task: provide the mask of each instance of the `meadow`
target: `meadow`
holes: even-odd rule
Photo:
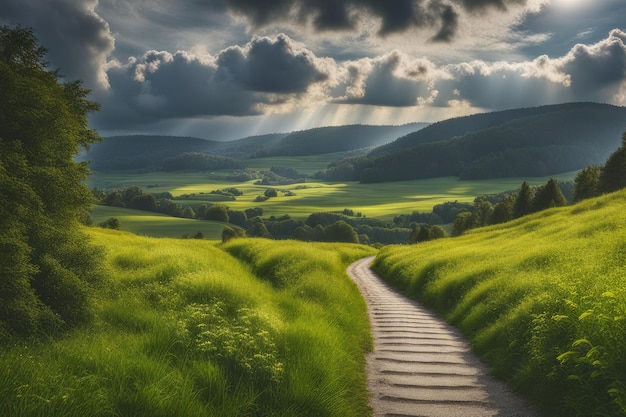
[[[180,204],[189,205],[195,208],[203,203],[214,203],[208,194],[210,191],[232,187],[240,189],[245,194],[234,201],[223,202],[234,210],[243,210],[254,207],[261,207],[264,211],[264,216],[280,216],[288,214],[294,218],[304,219],[313,212],[339,211],[348,208],[367,216],[389,221],[395,216],[402,214],[409,214],[415,211],[430,212],[433,206],[449,201],[472,202],[476,196],[504,192],[518,189],[523,181],[527,180],[530,185],[545,184],[549,177],[525,178],[506,178],[490,180],[462,181],[455,177],[449,177],[375,184],[360,184],[356,182],[338,183],[316,182],[308,179],[306,183],[274,187],[278,189],[291,191],[296,196],[285,196],[282,192],[276,197],[263,202],[254,201],[257,196],[263,195],[267,186],[255,185],[253,180],[241,183],[223,180],[225,173],[205,173],[195,172],[173,173],[154,172],[141,174],[119,173],[95,173],[90,177],[89,186],[104,189],[122,188],[133,185],[139,186],[146,192],[170,192]],[[565,181],[572,180],[576,173],[571,172],[554,176],[557,180]],[[297,171],[299,166],[295,162],[293,166]]]
[[[494,374],[509,381],[513,387],[541,405],[545,416],[626,416],[626,338],[626,282],[624,278],[626,251],[626,192],[622,191],[562,208],[548,210],[501,225],[475,229],[457,238],[445,239],[409,246],[390,246],[383,248],[374,263],[375,270],[396,288],[431,308],[461,330],[471,342],[473,348],[492,368]]]
[[[193,237],[200,231],[206,240],[221,240],[222,231],[224,227],[224,223],[191,219],[178,218],[151,212],[146,212],[124,208],[96,205],[93,210],[91,216],[94,224],[100,223],[112,218],[118,219],[120,223],[120,230],[130,232],[135,234],[156,237],[161,237],[180,238],[184,236]]]
[[[346,266],[356,259],[374,254],[374,249],[358,245],[320,244],[241,239],[224,245],[208,241],[148,238],[117,231],[91,228],[85,230],[95,244],[103,248],[104,272],[108,278],[98,290],[91,326],[76,329],[62,338],[41,341],[2,343],[0,350],[0,415],[16,417],[29,416],[230,416],[368,416],[364,353],[371,347],[365,304],[356,287],[345,273]]]

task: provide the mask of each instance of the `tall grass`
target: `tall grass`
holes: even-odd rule
[[[356,288],[344,274],[348,261],[373,253],[371,249],[358,246],[338,246],[289,243],[299,253],[298,260],[281,257],[277,242],[248,240],[236,242],[226,247],[228,253],[212,242],[146,238],[114,231],[91,229],[89,233],[95,243],[106,248],[105,271],[109,278],[98,297],[96,318],[90,327],[76,330],[62,339],[39,342],[13,342],[0,344],[0,416],[360,416],[368,414],[363,353],[370,346],[364,305]],[[230,254],[248,245],[261,252],[276,254],[269,269],[280,275],[283,270],[290,276],[277,286],[263,274],[254,275],[258,267],[247,259],[243,262]],[[326,266],[320,270],[316,265],[323,257]]]
[[[541,405],[547,416],[626,416],[626,262],[626,192],[620,192],[565,208],[549,210],[499,226],[475,230],[464,236],[405,247],[386,247],[377,258],[374,267],[384,278],[409,295],[424,302],[462,330],[471,341],[475,349],[493,368],[494,373],[506,379]]]

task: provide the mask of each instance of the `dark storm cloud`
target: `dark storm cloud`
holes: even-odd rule
[[[617,90],[621,84],[626,83],[626,32],[616,29],[610,32],[608,38],[593,45],[586,45],[578,44],[563,58],[561,66],[562,71],[570,75],[571,81],[571,87],[574,94],[596,99],[602,98],[608,92]]]
[[[223,0],[229,9],[237,14],[245,16],[255,26],[267,26],[281,24],[291,24],[295,20],[301,23],[310,23],[317,31],[336,30],[347,30],[354,29],[360,16],[370,16],[379,19],[380,23],[379,35],[383,36],[394,33],[400,33],[413,28],[440,28],[434,39],[440,41],[450,41],[455,33],[457,28],[458,17],[455,8],[448,0],[397,0],[391,1],[367,0]],[[466,8],[474,9],[478,7],[470,1]],[[488,0],[488,4],[496,0]]]
[[[460,0],[461,4],[468,10],[473,11],[483,10],[487,8],[493,8],[502,10],[506,10],[512,5],[525,5],[527,2],[527,0]]]
[[[105,67],[108,55],[114,50],[114,39],[106,22],[93,11],[98,0],[57,0],[51,1],[29,0],[3,0],[0,10],[0,23],[13,26],[18,25],[34,28],[34,32],[43,46],[48,50],[47,59],[53,67],[60,69],[60,73],[70,80],[77,79],[83,80],[88,88],[101,88],[106,86],[107,82]]]
[[[228,115],[237,116],[261,114],[260,106],[281,104],[297,96],[305,95],[310,86],[329,79],[332,60],[318,58],[307,49],[297,45],[283,34],[273,38],[255,38],[243,47],[231,47],[221,52],[217,57],[195,55],[182,51],[173,54],[163,51],[150,51],[138,59],[133,58],[126,64],[111,67],[108,72],[111,89],[107,93],[97,97],[102,104],[102,111],[92,119],[99,125],[115,125],[152,122],[162,119]]]

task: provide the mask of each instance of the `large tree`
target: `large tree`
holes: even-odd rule
[[[81,87],[80,82],[61,82],[59,73],[49,70],[44,58],[45,52],[29,29],[2,26],[0,33],[0,340],[4,334],[29,336],[44,333],[49,334],[84,321],[89,317],[89,294],[97,275],[97,253],[89,244],[79,224],[91,207],[91,194],[84,182],[88,174],[87,165],[75,162],[74,155],[98,139],[96,132],[88,128],[87,114],[97,109],[97,105],[87,100],[88,91]]]
[[[600,178],[600,192],[611,192],[626,188],[626,132],[624,132],[622,138],[622,144],[607,160],[601,169]]]
[[[599,187],[600,183],[601,168],[595,165],[592,165],[578,172],[574,180],[574,192],[573,201],[576,202],[586,199],[598,196],[600,195],[600,191]]]

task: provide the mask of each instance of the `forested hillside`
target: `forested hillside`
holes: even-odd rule
[[[333,164],[325,171],[318,174],[319,178],[331,180],[359,180],[363,182],[381,182],[445,176],[458,176],[464,179],[479,179],[508,177],[543,176],[580,169],[591,164],[601,164],[619,145],[619,138],[626,122],[626,108],[585,102],[490,113],[453,119],[437,123],[373,150],[367,157],[347,159]]]
[[[81,158],[91,161],[91,169],[98,171],[134,170],[153,171],[163,170],[165,161],[178,157],[182,154],[198,153],[209,154],[238,159],[250,159],[274,156],[293,156],[316,155],[347,151],[378,146],[392,141],[397,138],[425,127],[428,123],[416,123],[400,126],[379,126],[357,125],[318,128],[290,133],[282,133],[253,136],[229,142],[221,142],[189,137],[155,136],[138,135],[109,137],[91,147]],[[191,165],[188,169],[201,169]],[[195,155],[196,161],[200,155]],[[221,169],[210,167],[206,169]]]

